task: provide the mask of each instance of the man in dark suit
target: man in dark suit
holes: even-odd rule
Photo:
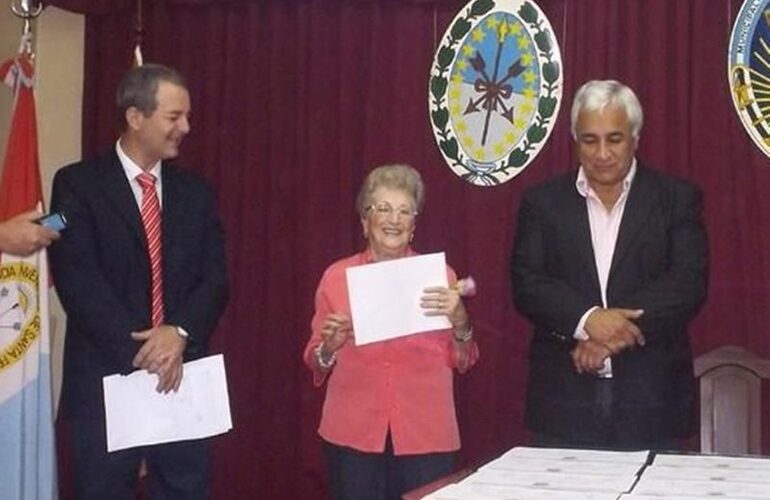
[[[69,223],[66,235],[51,248],[53,278],[67,314],[62,401],[63,411],[71,428],[77,498],[82,499],[133,499],[140,462],[146,460],[150,498],[177,499],[208,498],[208,449],[206,440],[186,441],[107,453],[102,377],[144,368],[158,377],[157,391],[164,393],[177,390],[183,378],[183,362],[205,355],[207,342],[227,302],[227,282],[223,233],[212,191],[201,178],[165,162],[176,157],[181,141],[189,131],[190,98],[182,77],[175,71],[157,64],[133,68],[123,79],[117,93],[117,105],[127,124],[114,149],[102,157],[64,167],[57,172],[53,183],[52,210],[65,213]]]
[[[689,183],[649,169],[634,158],[642,123],[642,107],[631,89],[615,81],[590,81],[578,90],[572,108],[572,130],[580,163],[579,169],[529,190],[521,204],[512,260],[513,299],[518,310],[532,321],[535,329],[530,348],[526,419],[537,444],[555,446],[651,449],[678,448],[694,430],[694,383],[690,348],[686,327],[705,299],[707,286],[708,246],[701,215],[702,205],[699,189]]]

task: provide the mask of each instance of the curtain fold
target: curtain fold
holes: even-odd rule
[[[235,430],[215,440],[213,498],[322,499],[326,490],[317,427],[323,397],[299,359],[309,331],[315,287],[327,264],[364,246],[354,206],[355,192],[366,173],[377,164],[405,162],[419,169],[427,185],[427,204],[416,225],[415,248],[421,252],[443,251],[459,275],[473,274],[480,291],[468,304],[481,349],[481,361],[471,373],[457,379],[456,397],[465,463],[481,461],[527,441],[523,417],[530,324],[512,309],[508,269],[515,213],[523,193],[529,186],[575,167],[569,128],[569,103],[576,88],[588,79],[617,78],[637,90],[646,112],[639,157],[663,170],[692,180],[703,188],[712,262],[709,300],[690,328],[696,354],[730,342],[770,358],[770,338],[764,331],[770,320],[770,247],[765,236],[770,230],[770,162],[753,145],[732,109],[726,69],[728,39],[740,2],[720,0],[538,0],[555,29],[563,51],[564,99],[552,137],[526,172],[498,188],[479,188],[464,183],[445,166],[431,134],[427,101],[428,74],[436,44],[464,1],[371,0],[233,1],[154,0],[144,2],[144,60],[172,65],[187,75],[192,97],[192,131],[182,148],[181,164],[208,177],[217,191],[227,233],[232,285],[231,303],[212,342],[212,351],[226,354]],[[83,150],[89,155],[112,146],[119,131],[113,103],[115,86],[132,62],[134,1],[56,0],[48,3],[87,13]],[[770,451],[770,420],[764,419],[764,451]]]

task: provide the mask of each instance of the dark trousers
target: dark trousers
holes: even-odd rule
[[[78,500],[134,500],[136,493],[139,468],[142,458],[147,462],[147,488],[150,500],[204,500],[209,498],[209,448],[207,440],[192,440],[130,449],[107,453],[104,418],[70,418],[69,422],[72,435],[71,443],[74,462],[76,496]]]
[[[594,401],[594,417],[599,424],[595,433],[587,433],[577,436],[559,436],[541,432],[535,433],[532,442],[534,446],[564,448],[602,449],[631,451],[636,450],[671,451],[682,451],[684,447],[684,441],[676,438],[660,438],[652,440],[639,441],[634,432],[624,433],[624,429],[616,425],[613,419],[613,379],[598,379],[595,386]]]
[[[367,453],[325,442],[324,447],[328,473],[330,496],[333,500],[398,500],[405,493],[453,472],[456,456],[455,452],[398,456],[394,455],[390,435],[388,435],[385,452],[381,453]]]

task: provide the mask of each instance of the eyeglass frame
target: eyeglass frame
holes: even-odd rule
[[[392,206],[389,202],[385,201],[374,203],[365,207],[365,212],[369,212],[371,211],[376,215],[384,219],[391,217],[395,213],[397,221],[403,217],[406,220],[414,220],[419,213],[417,210],[406,208],[403,205],[397,208]],[[405,213],[406,209],[410,212]]]

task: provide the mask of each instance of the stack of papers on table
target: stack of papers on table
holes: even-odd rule
[[[648,466],[632,494],[622,497],[638,499],[649,498],[671,498],[686,497],[690,500],[719,497],[737,500],[762,498],[767,499],[770,495],[770,462],[765,458],[733,457],[710,455],[691,455],[657,454],[652,465]]]
[[[625,493],[630,491],[637,480],[637,475],[647,461],[649,452],[623,452],[519,447],[511,450],[492,462],[484,466],[461,482],[444,488],[425,498],[432,500],[468,500],[501,499],[532,500],[536,499],[573,500],[615,500]]]

